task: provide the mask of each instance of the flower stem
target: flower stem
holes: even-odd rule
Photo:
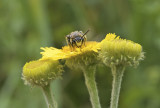
[[[49,84],[46,86],[42,87],[42,90],[47,104],[48,108],[57,108],[57,105],[54,99],[51,91],[50,84]]]
[[[93,108],[101,108],[100,102],[99,99],[98,92],[95,79],[95,67],[86,67],[88,68],[84,68],[82,69],[85,77],[85,83],[89,92],[91,103]]]
[[[125,68],[124,66],[115,66],[111,67],[113,78],[112,87],[111,102],[110,108],[118,108],[118,103],[120,91],[122,79]]]

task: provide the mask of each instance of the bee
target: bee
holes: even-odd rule
[[[88,30],[84,33],[81,31],[76,31],[69,33],[71,34],[66,35],[66,39],[67,43],[70,47],[71,48],[76,48],[74,47],[81,48],[83,44],[85,46],[86,39],[87,41],[86,34],[90,31]]]

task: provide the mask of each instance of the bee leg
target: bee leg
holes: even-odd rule
[[[75,48],[78,47],[75,41],[73,41],[72,44],[73,50],[77,49]]]
[[[81,51],[82,47],[82,43],[81,46],[79,46],[81,52],[82,50]]]
[[[86,44],[85,43],[87,39],[85,37],[84,40],[84,45],[86,48]]]
[[[74,51],[74,46],[72,42],[71,47],[71,51]]]
[[[74,50],[73,46],[72,48],[71,46],[71,52],[75,51]]]
[[[78,47],[77,42],[74,43],[77,48],[79,48],[79,45]]]
[[[68,44],[71,49],[71,44],[69,42]]]
[[[86,47],[85,43],[85,39],[82,39],[82,43],[81,46],[85,45],[84,46]]]
[[[73,49],[72,44],[70,47],[72,53]]]
[[[78,49],[80,47],[76,45],[78,44],[75,44]]]
[[[81,48],[82,50],[83,43],[83,39],[80,46],[80,51],[82,51]]]

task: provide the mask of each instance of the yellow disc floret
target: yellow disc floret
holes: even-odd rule
[[[28,63],[25,64],[23,68],[23,71],[22,76],[25,81],[26,84],[28,84],[42,86],[48,85],[51,82],[49,81],[55,80],[55,79],[60,77],[62,74],[62,65],[60,65],[58,61],[48,60],[38,60],[36,61],[32,61]]]

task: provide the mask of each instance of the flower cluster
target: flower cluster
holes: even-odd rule
[[[56,106],[55,102],[52,102],[52,95],[50,91],[50,82],[60,77],[61,77],[63,70],[63,65],[61,65],[60,61],[63,60],[65,61],[65,65],[72,69],[80,69],[83,71],[85,79],[85,83],[89,92],[91,101],[93,108],[101,108],[95,78],[95,74],[96,64],[97,64],[101,61],[107,66],[111,68],[113,76],[113,85],[111,103],[111,108],[117,108],[121,82],[122,80],[123,73],[126,66],[136,66],[138,65],[140,60],[144,59],[144,54],[142,50],[142,46],[140,44],[132,42],[132,41],[124,39],[121,39],[120,37],[110,33],[106,35],[105,39],[100,42],[88,41],[86,42],[83,36],[88,32],[88,31],[81,37],[77,37],[75,38],[77,39],[69,40],[73,38],[72,35],[67,38],[67,43],[68,41],[70,45],[62,47],[62,49],[58,49],[53,47],[42,47],[43,52],[41,52],[42,56],[39,60],[30,62],[25,64],[23,68],[23,72],[22,74],[23,78],[26,83],[27,84],[41,86],[44,92],[48,105],[49,108],[51,107],[56,108]],[[73,32],[76,33],[73,35],[77,36],[77,32]]]
[[[107,34],[105,39],[100,42],[88,41],[85,44],[85,45],[80,48],[74,48],[74,50],[69,46],[65,46],[61,48],[63,49],[59,49],[52,47],[42,47],[40,48],[44,51],[42,53],[41,51],[42,57],[42,58],[37,61],[33,61],[25,64],[23,68],[23,80],[24,78],[27,83],[34,85],[44,85],[51,81],[52,80],[56,79],[57,75],[59,77],[62,73],[62,65],[60,65],[58,60],[62,60],[64,59],[66,60],[65,64],[69,67],[73,69],[74,68],[85,67],[93,65],[98,64],[100,60],[104,62],[107,66],[114,66],[119,65],[128,66],[126,65],[133,66],[137,66],[140,60],[142,60],[144,56],[141,45],[125,39],[122,39],[114,34],[108,33],[110,34]]]

